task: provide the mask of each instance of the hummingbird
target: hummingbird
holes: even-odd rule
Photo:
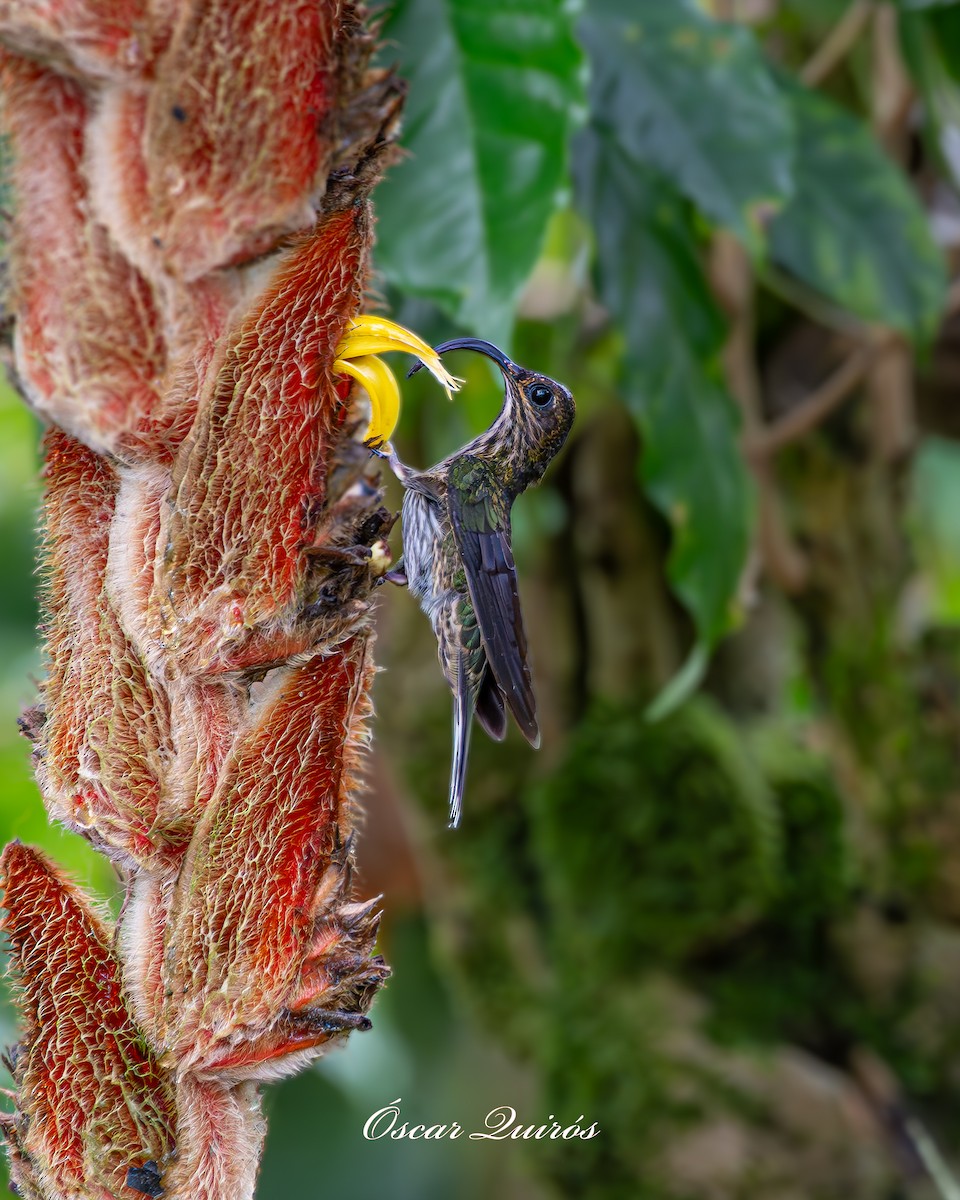
[[[525,738],[536,749],[540,738],[511,539],[511,511],[514,501],[529,485],[538,483],[568,435],[575,415],[575,401],[566,386],[515,363],[491,342],[466,337],[444,342],[436,353],[473,349],[497,363],[505,383],[504,403],[495,421],[484,433],[428,470],[417,471],[402,463],[393,449],[384,456],[405,489],[401,515],[403,556],[386,578],[409,587],[433,625],[441,668],[454,697],[454,745],[449,798],[449,826],[456,829],[461,818],[472,718],[497,742],[506,736],[508,708]],[[420,361],[408,373],[408,377],[424,366]]]

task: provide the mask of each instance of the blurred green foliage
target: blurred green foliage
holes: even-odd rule
[[[853,315],[901,330],[922,343],[930,340],[939,329],[944,307],[945,272],[942,252],[933,244],[927,216],[906,178],[894,168],[868,127],[827,98],[785,81],[782,90],[792,98],[796,139],[796,185],[788,204],[772,223],[770,251],[773,263]]]
[[[374,1009],[376,1030],[270,1095],[271,1129],[259,1196],[519,1197],[904,1196],[911,1184],[850,1165],[859,1135],[824,1105],[862,1047],[883,1056],[938,1131],[956,1124],[960,1038],[951,979],[960,914],[953,853],[960,853],[957,623],[960,616],[959,451],[944,431],[924,437],[905,489],[903,464],[876,469],[858,421],[844,413],[787,463],[780,495],[814,570],[803,594],[763,599],[780,624],[764,630],[745,601],[763,508],[741,450],[741,403],[729,371],[730,314],[709,257],[720,232],[740,241],[757,303],[748,340],[770,420],[831,370],[836,340],[873,324],[900,332],[930,360],[945,304],[946,268],[925,204],[940,187],[957,203],[960,120],[960,4],[953,0],[899,0],[899,40],[916,92],[906,154],[889,155],[872,125],[878,96],[868,34],[855,40],[819,89],[801,83],[801,71],[851,8],[844,0],[773,0],[727,5],[689,0],[396,0],[384,17],[385,54],[411,82],[404,138],[409,154],[378,191],[378,268],[393,315],[436,340],[464,330],[510,344],[518,360],[568,381],[578,398],[578,429],[544,487],[516,507],[514,534],[549,734],[538,759],[515,737],[498,747],[476,738],[463,831],[424,842],[425,911],[386,919],[383,950],[398,974]],[[116,892],[107,868],[79,839],[47,829],[15,719],[38,673],[32,569],[37,426],[8,388],[0,393],[0,537],[7,570],[0,595],[2,835],[38,842],[102,897]],[[378,684],[378,736],[394,787],[418,799],[431,829],[443,826],[450,710],[428,633],[406,597],[393,595],[380,649],[391,670]],[[600,1138],[523,1144],[364,1142],[363,1120],[399,1095],[412,1120],[478,1122],[495,1104],[516,1103],[526,1121],[598,1119]],[[500,386],[484,361],[457,360],[468,386],[447,409],[423,374],[408,382],[398,442],[409,462],[432,463],[490,423]],[[826,1136],[779,1113],[785,1094],[836,1124],[843,1145],[814,1164],[802,1155]],[[708,1133],[753,1155],[740,1176],[723,1177],[724,1156],[686,1139]],[[590,459],[592,437],[625,412],[614,438]],[[622,462],[644,492],[609,492]],[[701,1154],[718,1168],[705,1182],[689,1174]],[[816,1084],[808,1095],[794,1070],[801,1055]],[[620,660],[647,664],[623,686]],[[657,693],[665,720],[644,717]],[[787,402],[770,381],[788,375]]]
[[[565,145],[575,108],[582,104],[582,57],[574,39],[571,21],[556,0],[527,0],[519,6],[506,0],[487,0],[481,7],[468,0],[409,0],[390,9],[383,37],[401,47],[402,67],[412,86],[406,110],[407,142],[412,155],[392,172],[380,191],[380,264],[390,280],[412,295],[431,298],[465,324],[507,342],[514,302],[536,259],[549,215],[556,205],[564,173]]]
[[[618,373],[646,446],[640,469],[646,490],[674,528],[669,577],[696,625],[697,641],[686,669],[658,706],[662,713],[683,700],[702,679],[710,649],[741,620],[736,591],[748,549],[752,507],[749,478],[737,445],[739,421],[718,367],[725,332],[706,277],[701,251],[710,227],[731,230],[770,278],[782,273],[822,303],[928,343],[939,325],[945,302],[945,268],[921,204],[860,116],[800,85],[788,62],[772,63],[757,32],[775,43],[797,23],[842,15],[845,5],[769,5],[770,20],[757,31],[718,20],[697,0],[593,0],[581,7],[555,2],[473,6],[454,0],[403,0],[392,7],[384,31],[413,85],[405,141],[411,155],[381,189],[378,263],[388,282],[405,294],[433,299],[445,313],[478,335],[507,340],[517,297],[543,243],[551,212],[569,202],[560,184],[564,171],[563,136],[586,124],[565,155],[577,178],[577,208],[594,229],[598,291],[625,336]],[[909,38],[924,37],[950,59],[951,8],[907,16]],[[575,33],[586,49],[590,73],[588,114],[584,123],[577,86],[581,65],[571,46]],[[938,91],[948,104],[957,84],[952,80]]]
[[[401,0],[390,8],[387,56],[413,79],[406,162],[381,191],[378,262],[395,315],[437,339],[462,331],[509,341],[516,359],[567,381],[579,401],[578,431],[541,491],[516,507],[516,544],[547,676],[554,743],[537,763],[513,740],[495,748],[476,738],[463,834],[436,848],[435,951],[467,1008],[539,1081],[542,1110],[599,1117],[605,1136],[586,1142],[530,1145],[528,1157],[561,1196],[900,1196],[894,1161],[914,1153],[893,1109],[884,1116],[900,1149],[865,1148],[837,1112],[811,1133],[812,1111],[864,1102],[849,1074],[863,1053],[877,1054],[941,1132],[956,1117],[959,1026],[943,1004],[952,967],[929,968],[927,938],[953,964],[960,897],[950,878],[960,845],[957,639],[956,448],[943,436],[924,436],[912,467],[876,452],[878,409],[850,405],[755,477],[741,448],[745,432],[786,415],[831,374],[847,349],[894,330],[930,373],[947,305],[948,255],[954,259],[960,128],[960,3],[857,4],[831,0],[612,0],[485,7]],[[426,695],[404,624],[385,648],[388,665],[415,676],[386,682],[381,734],[433,823],[441,822],[449,732],[443,686]],[[405,460],[435,462],[489,423],[499,392],[487,365],[457,360],[469,386],[441,421],[428,382],[412,381],[398,438]],[[808,576],[779,599],[769,578],[755,594],[773,517],[784,521]],[[446,95],[478,99],[476,59],[503,37],[511,82],[488,103],[441,103]],[[580,107],[577,58],[542,52],[576,39],[588,64]],[[715,251],[732,238],[740,246],[740,275],[725,277]],[[503,97],[523,112],[514,142],[503,144]],[[633,471],[649,506],[617,482],[621,463]],[[621,428],[613,410],[630,414],[637,443],[601,431]],[[886,395],[914,389],[890,364]],[[565,122],[543,100],[566,92]],[[890,120],[898,86],[908,89],[900,118]],[[442,31],[433,39],[420,20],[429,9]],[[723,1178],[739,1144],[747,1161]],[[645,664],[626,682],[621,662]],[[508,165],[509,186],[489,186]]]
[[[645,720],[640,706],[600,706],[584,719],[571,739],[565,764],[539,791],[535,800],[537,857],[551,866],[547,889],[560,938],[554,950],[575,965],[600,948],[608,969],[619,977],[649,958],[673,964],[739,935],[772,902],[782,870],[780,816],[765,783],[743,751],[737,729],[706,701],[699,701],[656,726]]]
[[[960,625],[960,526],[955,517],[960,510],[960,447],[944,438],[932,437],[926,441],[918,455],[915,467],[911,514],[914,537],[920,559],[930,580],[929,599],[936,623]]]

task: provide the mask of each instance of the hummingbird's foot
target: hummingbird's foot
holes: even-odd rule
[[[408,486],[411,478],[415,475],[414,471],[400,460],[395,448],[388,443],[378,439],[371,439],[364,444],[372,456],[385,460],[396,477],[404,486]]]

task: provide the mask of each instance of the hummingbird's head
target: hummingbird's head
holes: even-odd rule
[[[566,440],[575,416],[575,403],[571,392],[562,384],[544,375],[527,369],[513,362],[494,344],[481,339],[466,337],[447,341],[436,348],[439,354],[458,349],[470,349],[483,354],[497,363],[504,378],[505,386],[504,405],[496,421],[480,439],[476,450],[497,454],[506,481],[513,482],[519,490],[539,480]],[[418,363],[408,374],[420,369]]]

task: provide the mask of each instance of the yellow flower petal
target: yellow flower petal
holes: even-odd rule
[[[367,392],[371,403],[371,420],[363,440],[389,452],[389,439],[398,424],[400,408],[400,391],[394,374],[382,360],[373,356],[365,356],[353,360],[337,359],[332,366],[336,373],[347,375],[359,382]]]
[[[379,316],[361,315],[350,320],[346,333],[336,349],[337,359],[345,361],[393,350],[412,354],[419,358],[447,392],[448,398],[452,398],[452,392],[458,390],[462,381],[451,375],[443,365],[439,355],[416,334],[393,322]]]

